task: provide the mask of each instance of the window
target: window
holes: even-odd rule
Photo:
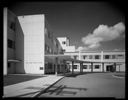
[[[15,42],[9,39],[8,40],[8,47],[14,49],[15,49]]]
[[[77,65],[75,65],[74,64],[73,69],[77,69]]]
[[[66,44],[65,40],[64,42],[63,40],[62,44]]]
[[[87,69],[88,66],[87,65],[83,65],[83,69]]]
[[[43,70],[43,67],[40,67],[40,70]]]
[[[95,59],[100,59],[100,55],[95,55]]]
[[[13,22],[11,22],[10,27],[14,32],[15,30],[15,23]]]
[[[92,59],[92,55],[89,55],[89,59]]]
[[[99,69],[100,67],[100,65],[95,65],[95,69]]]
[[[10,68],[10,63],[8,63],[8,68]]]
[[[77,58],[78,60],[78,56],[74,56],[75,61]]]
[[[84,54],[83,59],[86,59],[87,57],[87,55],[85,55]]]
[[[117,59],[124,59],[124,55],[117,55]]]
[[[106,59],[110,59],[110,55],[105,55],[104,58]]]
[[[116,59],[116,55],[112,55],[112,59]]]
[[[52,69],[52,64],[50,62],[48,65],[48,69]]]

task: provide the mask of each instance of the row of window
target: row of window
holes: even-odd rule
[[[93,67],[90,65],[83,65],[83,67],[82,65],[83,69],[91,69]],[[94,69],[99,69],[101,65],[94,65]],[[78,68],[78,65],[74,65],[73,68],[76,69]]]
[[[15,41],[13,41],[9,39],[8,40],[8,48],[15,49]]]
[[[118,55],[103,55],[103,59],[124,59],[124,55],[120,55],[122,54]],[[81,57],[83,58],[81,59],[101,59],[101,55],[85,55]],[[77,57],[75,54],[74,59],[78,59],[78,55]]]

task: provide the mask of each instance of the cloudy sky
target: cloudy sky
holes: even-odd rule
[[[109,2],[23,2],[25,3],[22,2],[18,3],[14,3],[13,5],[9,5],[8,8],[14,13],[18,16],[23,15],[43,14],[45,14],[47,20],[49,24],[52,31],[56,37],[69,37],[70,39],[70,43],[71,45],[75,45],[77,51],[78,50],[82,50],[86,51],[91,50],[125,50],[125,16],[121,6]]]

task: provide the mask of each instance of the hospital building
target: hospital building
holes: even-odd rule
[[[52,31],[47,19],[44,14],[28,15],[17,16],[7,8],[3,8],[3,24],[4,28],[3,32],[3,52],[4,50],[3,59],[3,73],[4,75],[11,74],[53,74],[73,72],[110,72],[125,71],[125,51],[77,51],[75,50],[75,46],[71,46],[70,43],[70,37],[55,37],[54,34],[56,34]]]

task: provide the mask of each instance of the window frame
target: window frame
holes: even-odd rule
[[[94,69],[100,69],[100,65],[94,65]],[[98,67],[98,68],[95,67],[99,66]]]

